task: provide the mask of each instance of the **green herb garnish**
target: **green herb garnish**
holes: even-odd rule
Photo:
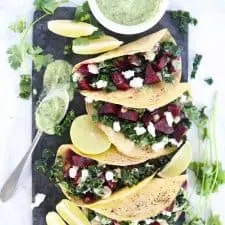
[[[208,225],[222,225],[222,223],[220,219],[219,215],[215,215],[211,214],[208,220]]]
[[[188,26],[190,24],[197,25],[198,22],[196,18],[191,17],[190,13],[187,11],[177,10],[179,11],[172,11],[171,14],[172,18],[176,19],[178,22],[178,27],[180,32],[187,32]]]
[[[75,112],[72,110],[68,112],[61,124],[57,125],[56,124],[55,131],[55,135],[60,136],[62,136],[66,131],[67,130],[68,130],[72,123],[75,118]]]
[[[32,87],[31,89],[31,76],[29,75],[21,75],[20,78],[20,83],[19,85],[20,89],[19,96],[24,99],[28,99],[30,96]]]
[[[191,72],[191,77],[193,80],[196,76],[197,71],[202,59],[202,55],[196,54],[194,59],[192,73]]]
[[[212,85],[214,81],[213,80],[211,77],[209,78],[208,78],[204,80],[208,85]]]
[[[22,18],[20,18],[20,19],[9,26],[9,29],[12,31],[16,33],[22,33],[26,28],[26,21]]]
[[[64,46],[64,50],[63,54],[65,55],[69,55],[72,54],[72,44],[68,44]]]
[[[161,48],[166,52],[169,53],[174,56],[177,57],[181,55],[182,49],[178,46],[176,45],[172,42],[164,42],[161,44]]]

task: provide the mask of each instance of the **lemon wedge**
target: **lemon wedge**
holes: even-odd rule
[[[88,115],[83,115],[78,117],[73,121],[73,122],[70,129],[70,134],[73,145],[77,148],[83,153],[90,155],[94,155],[102,153],[106,151],[110,148],[111,144],[108,138],[101,130],[97,128],[95,124]]]
[[[164,178],[168,177],[172,177],[180,175],[180,174],[186,170],[188,166],[192,159],[192,148],[189,142],[186,142],[181,148],[174,156],[170,162],[166,165],[162,171],[158,173],[159,176]]]
[[[85,55],[92,54],[96,54],[108,51],[116,48],[120,46],[120,45],[124,43],[111,36],[105,35],[104,35],[97,39],[89,40],[89,42],[88,44],[74,45],[73,43],[72,50],[73,52],[77,54]]]
[[[48,22],[48,29],[54,33],[66,37],[75,38],[83,36],[88,36],[92,34],[94,32],[98,30],[98,28],[90,24],[82,22],[76,22],[72,20],[53,20]]]
[[[90,225],[90,224],[87,218],[79,208],[72,202],[68,200],[64,199],[59,203],[57,204],[56,209],[57,211],[64,220],[70,225]]]
[[[49,212],[46,216],[46,221],[47,225],[66,225],[66,224],[56,212]]]

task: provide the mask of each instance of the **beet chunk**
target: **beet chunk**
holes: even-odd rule
[[[89,83],[86,79],[83,79],[78,82],[78,86],[80,90],[92,90],[92,88]]]
[[[101,114],[108,114],[117,115],[117,114],[121,107],[118,105],[110,103],[107,103],[103,105],[102,106],[99,110],[98,113]]]
[[[183,125],[184,124],[179,124],[176,128],[173,135],[175,139],[179,142],[181,141],[188,129],[188,128]]]
[[[125,90],[129,89],[129,85],[128,83],[121,73],[117,72],[116,72],[112,74],[112,78],[113,82],[118,89]]]
[[[166,55],[164,55],[160,58],[159,59],[157,62],[156,66],[158,70],[161,70],[166,67],[169,60],[168,56]]]
[[[145,124],[146,128],[149,124],[149,122],[153,121],[153,116],[150,114],[152,113],[146,112],[141,119],[141,121]]]
[[[140,66],[141,65],[141,61],[138,57],[137,55],[129,55],[128,58],[129,63],[136,66]]]
[[[152,67],[151,63],[148,63],[147,67],[146,65],[145,76],[144,83],[147,84],[153,84],[158,83],[160,82],[160,78],[159,77],[156,73]]]
[[[155,128],[156,130],[166,134],[172,134],[174,132],[174,128],[169,126],[165,117],[163,117],[163,118],[156,122],[155,124]]]
[[[173,62],[169,62],[167,66],[168,70],[169,73],[173,73],[177,71],[176,70],[172,63]]]
[[[129,62],[127,59],[118,59],[114,61],[115,66],[120,69],[123,70],[127,70],[125,69],[129,68],[130,63]]]
[[[181,110],[180,106],[179,106],[176,104],[169,104],[168,107],[168,111],[171,112],[174,117],[179,116],[180,116],[181,112]]]
[[[84,64],[80,65],[80,67],[76,70],[79,72],[85,75],[88,75],[89,74],[88,65],[87,64]]]
[[[78,185],[79,184],[79,180],[80,180],[82,174],[81,170],[78,170],[78,171],[74,179],[73,178],[73,183],[74,185]]]
[[[89,192],[85,194],[83,198],[83,201],[86,203],[90,203],[94,202],[94,197],[92,193]]]
[[[96,161],[88,158],[83,157],[78,155],[73,155],[75,156],[72,156],[73,165],[76,166],[80,167],[81,168],[85,168],[91,165],[95,165],[96,163]]]
[[[156,221],[154,222],[149,224],[152,225],[160,225],[160,223]]]
[[[118,117],[122,119],[131,121],[135,122],[137,121],[139,116],[138,112],[130,110],[131,111],[122,112],[120,111],[117,115]]]
[[[116,189],[117,183],[113,181],[106,181],[106,184],[112,191]]]

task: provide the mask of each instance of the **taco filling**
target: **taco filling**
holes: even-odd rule
[[[100,164],[96,161],[79,155],[67,148],[63,156],[58,156],[54,166],[58,171],[55,175],[55,180],[58,180],[58,182],[66,191],[68,195],[74,196],[80,198],[85,203],[91,203],[97,200],[104,199],[108,198],[115,192],[119,190],[124,187],[130,187],[137,184],[141,181],[159,171],[169,162],[173,155],[172,154],[159,158],[156,160],[147,161],[141,164],[124,167],[118,166],[113,166],[104,164]]]
[[[170,41],[167,42],[157,43],[152,50],[146,52],[123,56],[111,59],[109,59],[99,63],[81,64],[77,69],[73,76],[73,79],[76,85],[79,90],[88,90],[93,91],[102,90],[106,92],[111,92],[119,90],[127,90],[131,88],[138,89],[158,83],[163,81],[167,83],[174,83],[176,79],[175,74],[180,73],[181,67],[181,58],[180,56],[181,52],[180,48]]]
[[[190,127],[191,123],[187,116],[185,112],[187,108],[191,107],[191,103],[189,99],[189,95],[187,91],[183,95],[174,101],[164,106],[157,109],[144,109],[126,108],[116,104],[102,102],[102,101],[93,102],[93,107],[97,113],[92,115],[93,120],[99,123],[101,123],[112,128],[114,132],[121,132],[124,136],[132,141],[137,145],[141,147],[146,147],[151,146],[152,150],[156,152],[167,147],[178,147],[182,145],[186,138],[186,133]]]
[[[172,205],[161,212],[161,213],[154,217],[149,218],[144,220],[132,221],[119,221],[111,219],[101,214],[100,214],[88,209],[83,209],[83,211],[92,225],[163,225],[167,224],[170,225],[174,225],[179,218],[182,214],[188,205],[188,201],[186,197],[186,193],[183,187],[182,187],[176,198],[172,204],[170,204]]]

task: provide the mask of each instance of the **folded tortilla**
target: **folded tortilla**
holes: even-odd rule
[[[159,178],[151,179],[148,178],[146,179],[138,185],[134,187],[132,191],[126,196],[120,196],[120,197],[107,202],[98,202],[94,204],[86,206],[89,208],[105,216],[118,221],[128,221],[143,220],[148,218],[157,216],[161,212],[171,205],[174,200],[179,192],[182,185],[187,179],[186,175],[182,175],[176,177],[163,179]]]
[[[132,159],[129,158],[119,153],[115,153],[116,151],[114,148],[111,153],[109,149],[109,152],[104,156],[102,153],[99,158],[95,156],[88,157],[96,160],[100,158],[101,161],[98,162],[103,163],[105,163],[113,165],[124,166],[128,165],[129,162],[133,163],[133,165],[136,164],[143,162],[142,160]],[[133,192],[133,190],[137,190],[134,188],[138,186],[142,186],[147,182],[152,179],[155,174],[153,176],[146,178],[146,179],[135,186],[122,188],[122,189],[118,191],[113,193],[108,199],[100,200],[96,201],[98,202],[96,203],[109,202],[116,199],[120,199],[122,195],[123,196],[126,196]],[[87,204],[82,201],[82,199],[70,194],[63,185],[59,183],[59,185],[62,191],[66,197],[70,200],[74,202],[79,206],[86,207],[93,205],[97,204],[95,203]],[[62,157],[63,161],[65,161],[66,151],[69,149],[80,155],[83,155],[72,145],[68,144],[66,145],[61,145],[58,150],[57,153],[56,157]],[[116,163],[116,159],[121,160]],[[108,157],[112,157],[113,158],[108,158]]]
[[[145,160],[157,158],[171,153],[177,150],[177,148],[171,147],[173,148],[168,148],[160,150],[156,152],[154,152],[150,146],[148,147],[143,148],[138,146],[133,142],[127,138],[120,132],[115,132],[112,128],[105,125],[101,123],[97,123],[97,125],[108,137],[110,141],[117,149],[119,151],[123,154],[129,157],[136,158],[142,160],[146,159]],[[184,92],[189,91],[190,93],[190,85],[186,83],[178,83],[173,89],[173,93],[171,88],[171,95],[163,96],[164,98],[164,102],[163,106],[173,101],[183,94]],[[86,108],[87,112],[90,117],[95,113],[92,104],[86,104]]]
[[[125,91],[121,91],[121,90],[108,93],[104,91],[81,91],[82,95],[91,97],[96,100],[106,101],[108,102],[122,105],[126,107],[141,108],[157,108],[165,104],[165,96],[171,96],[173,93],[175,87],[176,90],[176,85],[180,82],[181,78],[182,67],[174,74],[175,78],[175,84],[167,83],[163,82],[145,87],[141,89],[137,89],[131,88]],[[175,40],[167,29],[162,29],[162,30],[125,45],[114,50],[101,55],[95,58],[89,59],[82,62],[74,66],[73,72],[76,72],[77,68],[82,64],[100,63],[106,60],[127,55],[132,55],[138,53],[146,52],[152,50],[157,43],[161,43],[167,41],[171,41],[176,44]],[[179,64],[182,65],[181,59]]]

